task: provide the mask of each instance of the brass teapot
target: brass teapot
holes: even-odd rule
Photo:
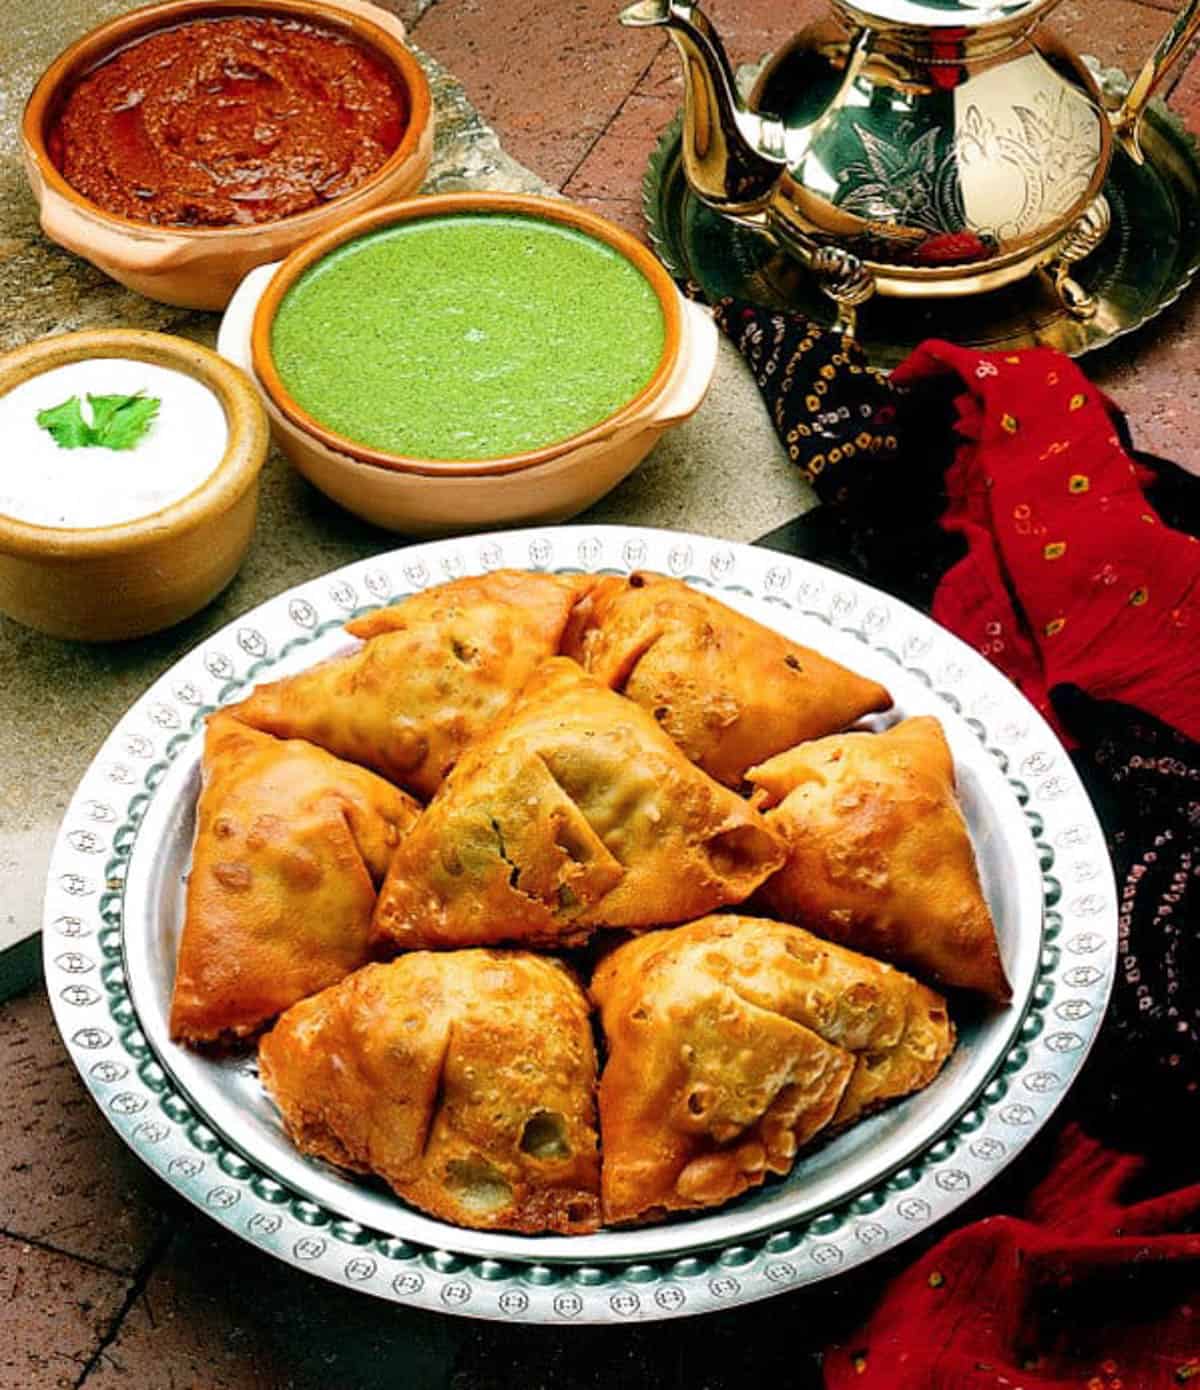
[[[1139,127],[1146,104],[1200,26],[1200,0],[1185,4],[1118,108],[1109,107],[1085,64],[1039,23],[1059,0],[831,0],[833,18],[799,33],[766,63],[748,100],[741,100],[721,40],[703,11],[687,0],[637,0],[619,16],[626,26],[666,26],[683,59],[685,93],[682,155],[687,180],[700,200],[728,215],[763,228],[783,249],[802,260],[837,305],[839,327],[853,333],[856,308],[873,295],[946,298],[992,290],[1041,270],[1049,275],[1066,311],[1082,319],[1095,313],[1096,302],[1072,277],[1072,267],[1100,244],[1112,223],[1103,190],[1116,142],[1140,164]]]

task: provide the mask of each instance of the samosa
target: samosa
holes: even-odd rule
[[[443,953],[412,952],[388,964],[373,964],[289,1010],[259,1045],[260,1073],[280,1109],[289,1135],[301,1150],[358,1172],[379,1174],[403,1198],[437,1217],[470,1227],[570,1234],[592,1232],[599,1223],[599,1160],[595,1122],[596,1063],[587,996],[562,962],[525,953],[475,950]]]
[[[207,722],[196,831],[170,1017],[171,1036],[189,1042],[225,1040],[252,1033],[289,1005],[337,981],[366,962],[375,894],[391,855],[421,811],[418,803],[383,779],[300,740],[280,740],[247,728],[223,711]]]
[[[499,571],[454,581],[422,591],[390,607],[359,617],[347,624],[347,631],[365,641],[361,649],[256,689],[231,711],[246,724],[281,737],[304,738],[343,758],[372,769],[424,800],[430,798],[463,750],[484,732],[541,661],[557,652],[572,607],[594,580],[587,576],[559,576],[518,571]]]
[[[832,940],[898,964],[934,984],[975,990],[1002,1004],[1012,995],[999,952],[994,924],[982,890],[968,828],[956,797],[953,760],[939,721],[931,715],[905,719],[882,734],[848,733],[801,745],[748,772],[762,804],[773,805],[766,818],[788,845],[786,865],[763,887],[762,900],[772,915],[801,924]]]
[[[558,946],[579,943],[597,926],[634,928],[676,922],[746,899],[783,861],[783,848],[756,809],[693,766],[640,706],[609,690],[564,657],[545,662],[491,732],[466,751],[392,861],[374,919],[381,942],[393,948],[446,947],[516,942]]]
[[[645,935],[613,950],[600,964],[591,983],[609,1053],[598,1092],[603,1150],[602,1201],[606,1223],[657,1220],[667,1213],[718,1205],[763,1182],[766,1174],[788,1174],[800,1150],[823,1130],[844,1128],[878,1106],[929,1085],[953,1048],[954,1032],[942,997],[897,970],[785,924],[728,914]]]
[[[675,579],[637,571],[627,578],[606,577],[579,600],[564,639],[563,653],[578,660],[591,674],[644,707],[694,762],[719,782],[737,787],[750,766],[800,742],[842,730],[866,714],[891,707],[888,690]]]

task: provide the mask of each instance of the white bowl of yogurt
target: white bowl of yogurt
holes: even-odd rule
[[[158,631],[194,613],[230,583],[252,539],[257,508],[258,476],[268,449],[268,424],[257,392],[244,373],[204,347],[169,335],[115,328],[46,338],[0,357],[0,610],[22,623],[59,637],[95,641],[123,639]]]

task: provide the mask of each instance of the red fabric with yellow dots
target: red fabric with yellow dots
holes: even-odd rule
[[[826,1390],[1138,1390],[1200,1386],[1200,1234],[1200,1184],[1165,1192],[1146,1190],[1143,1160],[1113,1152],[1072,1124],[1063,1131],[1050,1170],[1030,1194],[1019,1216],[995,1216],[951,1233],[896,1279],[861,1336],[825,1352]]]
[[[825,1353],[827,1390],[1164,1390],[1200,1382],[1200,1170],[1194,1143],[1200,1097],[1200,957],[1200,745],[1200,550],[1194,537],[1164,523],[1141,489],[1165,478],[1134,462],[1122,446],[1115,409],[1068,359],[1047,351],[987,355],[931,341],[893,374],[893,385],[915,387],[951,378],[960,444],[944,475],[947,504],[938,524],[964,541],[968,552],[946,569],[933,593],[932,613],[1006,672],[1076,749],[1075,760],[1102,814],[1121,891],[1121,959],[1110,1012],[1052,1155],[1036,1146],[984,1199],[994,1214],[947,1234],[894,1279],[861,1329]],[[915,448],[914,415],[902,444]]]
[[[1073,683],[1096,698],[1135,705],[1194,739],[1200,739],[1200,558],[1195,538],[1163,525],[1143,496],[1143,474],[1121,446],[1108,402],[1069,359],[1048,350],[985,354],[932,340],[917,350],[892,376],[894,386],[911,386],[948,373],[956,373],[965,388],[955,401],[962,444],[945,478],[949,504],[940,525],[966,539],[968,554],[945,574],[934,597],[933,616],[998,664],[1068,741],[1049,701],[1050,688]]]

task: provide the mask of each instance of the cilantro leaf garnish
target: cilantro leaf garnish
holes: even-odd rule
[[[40,411],[37,416],[38,425],[49,432],[60,447],[70,449],[86,446],[94,442],[91,429],[83,420],[78,396],[74,396],[60,404]]]
[[[37,424],[48,431],[60,447],[67,448],[98,446],[120,451],[132,449],[141,441],[155,420],[161,404],[160,399],[147,396],[140,392],[134,395],[87,395],[87,401],[93,418],[90,425],[84,420],[79,396],[74,396],[56,406],[40,411],[37,416]]]
[[[87,396],[93,413],[93,427],[96,432],[96,444],[115,450],[127,450],[132,448],[144,437],[157,415],[161,404],[160,399],[146,396],[140,392],[132,396]]]

